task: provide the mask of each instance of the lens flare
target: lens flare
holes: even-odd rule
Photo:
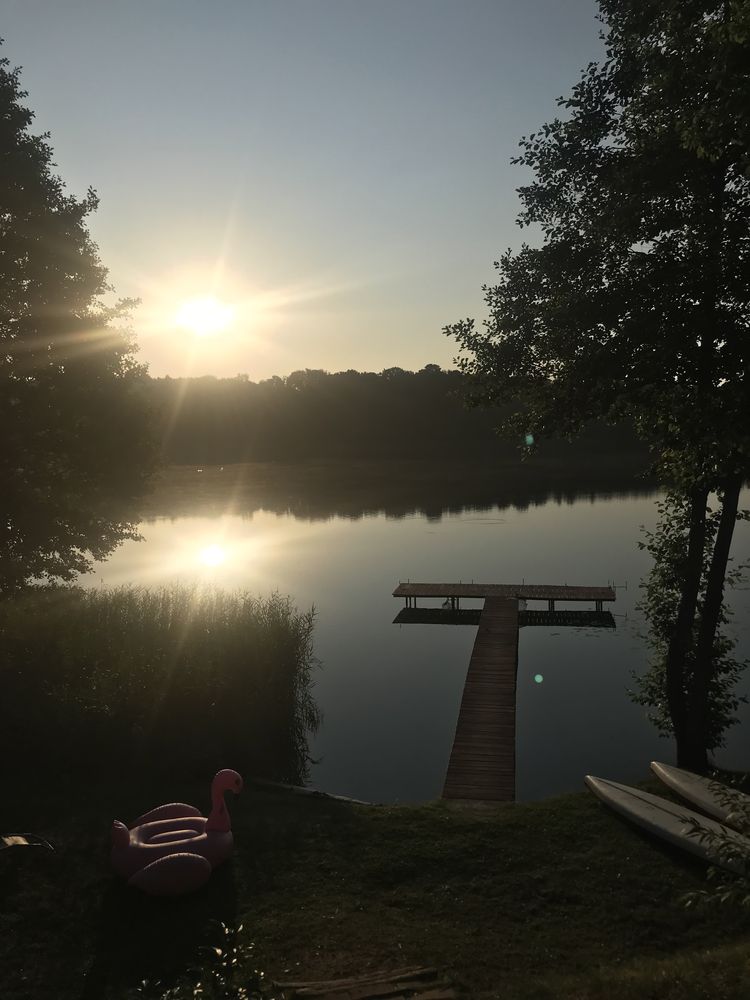
[[[543,675],[539,674],[535,674],[534,679],[534,680],[537,684],[541,684],[544,680]]]

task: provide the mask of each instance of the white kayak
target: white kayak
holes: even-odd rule
[[[588,775],[584,778],[587,785],[599,798],[616,811],[649,832],[709,862],[736,872],[743,872],[744,866],[742,862],[720,857],[715,847],[690,834],[692,829],[691,821],[698,823],[702,829],[718,834],[735,844],[741,856],[750,858],[750,840],[730,828],[678,804],[641,790],[615,782]]]
[[[714,780],[677,767],[654,761],[650,763],[652,771],[667,787],[708,814],[731,826],[738,826],[743,816],[750,819],[750,796],[730,787],[722,785]]]

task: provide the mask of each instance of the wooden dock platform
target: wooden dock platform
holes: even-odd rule
[[[516,679],[518,656],[518,602],[511,598],[488,597],[482,612],[469,666],[442,797],[449,799],[511,801],[515,800],[515,723]]]
[[[393,592],[393,597],[405,597],[407,607],[416,607],[417,598],[438,598],[449,599],[456,608],[460,598],[474,599],[491,598],[503,598],[532,601],[547,601],[549,610],[554,610],[555,601],[576,602],[593,601],[598,611],[603,610],[603,602],[613,602],[617,598],[613,587],[597,587],[558,585],[518,584],[449,583],[414,583],[410,582],[401,582]]]

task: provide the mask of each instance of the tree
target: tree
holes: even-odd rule
[[[458,366],[473,379],[470,403],[513,404],[500,430],[515,435],[576,434],[589,419],[630,417],[653,450],[659,473],[688,504],[688,527],[679,563],[680,593],[663,660],[670,716],[681,765],[705,768],[716,631],[722,614],[724,581],[741,485],[750,470],[750,440],[746,415],[750,410],[750,152],[747,145],[750,99],[749,3],[720,3],[715,0],[601,0],[606,57],[602,64],[590,63],[569,98],[557,102],[569,113],[521,141],[522,154],[514,161],[532,169],[535,179],[519,191],[524,206],[518,224],[541,231],[542,245],[506,252],[497,264],[499,283],[485,290],[490,315],[481,331],[469,319],[445,328],[464,351]],[[707,564],[705,587],[701,600],[708,496],[717,490],[722,511]]]
[[[48,135],[36,136],[29,131],[34,114],[24,106],[18,70],[10,70],[7,58],[0,65],[0,436],[0,594],[12,592],[32,579],[56,578],[67,580],[91,567],[91,558],[102,558],[136,529],[128,514],[128,503],[141,491],[154,455],[148,438],[148,417],[140,394],[143,369],[134,362],[132,338],[114,325],[134,303],[125,301],[106,309],[100,299],[108,289],[105,272],[84,222],[98,204],[93,189],[80,200],[66,193],[62,182],[54,173]]]
[[[645,531],[646,541],[638,544],[653,556],[653,566],[645,583],[643,596],[638,606],[645,616],[649,629],[648,640],[654,655],[648,671],[636,676],[637,690],[633,693],[634,701],[649,708],[649,717],[662,735],[671,735],[673,730],[666,685],[665,664],[672,632],[680,604],[685,556],[690,529],[691,512],[688,498],[679,494],[669,494],[657,504],[660,517],[655,531]],[[735,690],[741,672],[747,665],[732,656],[737,641],[721,629],[731,619],[731,611],[722,606],[714,639],[704,738],[707,751],[712,751],[724,745],[726,731],[736,720],[735,714],[743,698],[738,697]],[[705,520],[705,536],[698,602],[699,610],[704,606],[708,582],[708,573],[722,511],[709,509]],[[689,690],[692,686],[695,669],[695,644],[684,660],[683,678]],[[731,588],[744,581],[743,566],[727,569],[726,582]]]

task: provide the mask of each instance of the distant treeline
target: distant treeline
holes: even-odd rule
[[[296,371],[285,378],[275,377],[254,384],[246,376],[148,379],[147,388],[159,427],[163,460],[168,464],[227,464],[241,462],[277,462],[406,459],[517,460],[519,442],[501,441],[494,432],[500,411],[466,409],[462,399],[463,377],[459,372],[442,370],[435,364],[413,373],[394,367],[379,373],[349,371],[331,374],[317,370]],[[587,465],[609,460],[645,466],[645,452],[629,428],[595,426],[575,443],[550,442],[542,447],[542,455],[567,453],[572,461]]]

